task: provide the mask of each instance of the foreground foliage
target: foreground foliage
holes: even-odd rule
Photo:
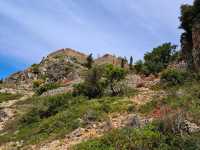
[[[124,150],[180,150],[178,149],[185,150],[196,150],[200,148],[199,143],[200,145],[199,133],[191,135],[185,134],[181,136],[180,134],[164,134],[160,132],[156,126],[152,126],[150,125],[141,129],[127,128],[115,130],[107,134],[100,138],[81,143],[73,148],[75,150],[117,150],[115,149]]]
[[[108,114],[114,112],[128,111],[130,106],[134,107],[132,103],[127,98],[117,97],[106,97],[99,99],[88,100],[87,98],[83,97],[74,97],[70,94],[61,95],[49,97],[34,97],[26,101],[22,104],[23,103],[17,104],[27,108],[25,112],[16,120],[12,121],[4,133],[0,135],[0,140],[2,144],[9,141],[19,141],[23,140],[25,144],[38,143],[47,140],[56,139],[54,138],[62,137],[68,133],[79,127],[84,126],[93,121],[102,121],[107,118]]]
[[[187,72],[185,71],[183,71],[175,69],[167,69],[163,71],[161,75],[161,82],[162,84],[166,84],[166,86],[176,85],[181,84],[183,84],[188,77],[189,76]]]
[[[17,94],[5,93],[0,93],[0,103],[10,100],[19,99],[21,97],[23,96],[21,94]]]
[[[77,85],[75,85],[74,91],[74,95],[83,95],[89,97],[90,99],[93,98],[101,97],[105,95],[114,96],[118,96],[123,94],[124,92],[123,87],[125,87],[125,85],[119,86],[121,87],[117,87],[115,86],[120,85],[119,82],[123,80],[125,77],[126,73],[125,69],[118,67],[115,66],[111,64],[103,66],[95,66],[89,70],[85,78],[84,82]]]
[[[153,113],[155,111],[164,108],[168,108],[172,111],[179,110],[183,111],[187,116],[187,119],[191,121],[200,125],[200,107],[199,103],[200,93],[200,84],[199,75],[197,74],[187,73],[187,75],[182,72],[170,71],[166,73],[162,76],[163,83],[162,81],[161,84],[157,85],[156,90],[164,90],[166,96],[161,99],[157,97],[154,97],[151,102],[148,103],[143,106],[140,107],[140,112],[147,114]]]

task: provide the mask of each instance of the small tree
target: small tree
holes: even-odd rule
[[[39,64],[34,64],[30,67],[32,68],[32,72],[35,74],[39,74],[40,70],[39,72]]]
[[[121,68],[124,68],[126,63],[127,63],[127,61],[126,57],[122,58],[121,59]]]
[[[142,60],[138,60],[135,64],[135,69],[137,73],[142,73],[143,71],[144,64]]]
[[[96,66],[94,67],[89,70],[83,83],[81,83],[75,86],[74,93],[75,95],[79,95],[82,94],[88,97],[89,97],[89,99],[93,98],[100,97],[103,95],[104,86],[104,82],[102,80],[103,72],[102,68]]]
[[[87,61],[86,66],[88,69],[92,68],[92,65],[94,61],[93,58],[92,54],[93,55],[92,53],[87,57]]]
[[[4,83],[3,82],[3,78],[1,79],[0,80],[0,84]]]
[[[107,84],[110,88],[112,92],[113,97],[114,96],[118,95],[118,91],[115,90],[115,86],[116,82],[118,82],[125,78],[126,73],[124,69],[118,67],[114,67],[114,66],[110,64],[111,65],[107,65],[105,71],[105,76]]]
[[[129,69],[132,70],[133,70],[133,57],[131,56],[130,58]]]
[[[116,67],[111,64],[108,65],[104,66],[97,66],[93,67],[89,70],[83,83],[82,83],[75,85],[74,90],[74,95],[80,95],[82,94],[88,97],[89,99],[103,96],[104,93],[105,95],[105,91],[108,87],[108,93],[114,96],[121,94],[123,92],[122,89],[115,85],[119,85],[119,80],[120,82],[124,78],[126,74],[125,70],[119,67]],[[111,94],[110,92],[111,90]]]
[[[173,61],[172,56],[173,58],[176,51],[176,45],[172,45],[171,43],[165,43],[155,48],[150,52],[147,52],[144,56],[144,62],[140,60],[141,61],[136,62],[135,68],[138,73],[142,73],[146,75],[153,74],[157,74],[167,67],[172,59]]]

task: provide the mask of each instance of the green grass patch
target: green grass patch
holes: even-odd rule
[[[139,112],[144,114],[148,114],[153,111],[156,107],[158,103],[156,100],[153,100],[143,105],[139,108]]]
[[[21,94],[17,94],[5,93],[0,93],[0,103],[11,100],[19,99],[19,98],[23,96]]]

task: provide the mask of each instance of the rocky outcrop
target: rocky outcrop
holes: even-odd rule
[[[69,48],[64,48],[66,49],[61,49],[52,53],[48,55],[48,57],[52,57],[54,58],[58,57],[67,56],[75,59],[83,63],[86,62],[87,55],[85,55],[85,54]]]
[[[81,71],[85,69],[84,65],[86,61],[87,55],[84,54],[71,49],[62,49],[50,54],[45,58],[43,58],[41,62],[39,64],[35,64],[28,68],[23,71],[12,74],[12,75],[5,79],[4,84],[8,85],[12,85],[16,87],[13,88],[17,88],[32,89],[32,84],[34,80],[42,80],[45,82],[59,82],[63,83],[68,82],[75,80],[77,80],[81,78]]]
[[[38,80],[42,80],[44,84],[45,83],[53,82],[66,83],[76,80],[77,80],[84,77],[84,71],[88,69],[84,66],[87,60],[87,55],[72,49],[67,48],[65,49],[61,49],[54,52],[50,54],[46,57],[43,57],[42,61],[38,64],[34,64],[30,67],[26,69],[23,71],[18,72],[11,75],[7,78],[4,81],[5,84],[15,86],[14,88],[31,90],[33,86],[33,81]],[[121,66],[122,58],[114,56],[109,54],[105,54],[105,55],[101,57],[96,59],[94,62],[99,65],[106,64],[111,64],[119,66]],[[127,62],[125,62],[125,67],[127,66],[128,68]]]
[[[187,67],[187,62],[183,60],[178,62],[174,62],[170,64],[169,64],[167,68],[170,69],[172,69],[183,70],[183,71],[187,70],[188,65]]]
[[[103,56],[98,58],[95,60],[95,64],[101,65],[106,64],[112,64],[117,66],[121,66],[121,64],[122,58],[114,56],[115,55],[108,54],[107,54],[103,55]]]
[[[73,80],[73,81],[66,83],[69,84],[64,87],[60,87],[56,89],[50,90],[42,94],[41,96],[52,96],[60,94],[69,93],[73,91],[73,85],[81,82],[81,79],[76,79],[78,80]]]

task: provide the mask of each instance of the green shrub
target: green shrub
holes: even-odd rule
[[[196,150],[200,148],[200,137],[199,139],[200,133],[193,134],[187,135],[189,134],[183,133],[182,135],[178,134],[174,134],[166,133],[164,134],[160,132],[159,131],[155,125],[149,125],[145,127],[137,129],[131,128],[125,128],[112,131],[106,134],[102,137],[87,141],[74,146],[72,149],[75,150],[180,150],[178,149],[185,150]]]
[[[125,91],[122,88],[126,86],[120,86],[116,87],[116,85],[120,85],[119,82],[125,78],[127,72],[122,68],[113,66],[113,65],[110,64],[106,66],[105,69],[105,75],[104,75],[107,87],[109,87],[112,92],[111,95],[114,96],[119,95],[124,93],[121,93]]]
[[[158,148],[160,148],[162,143],[163,138],[158,131],[153,131],[155,130],[151,127],[147,127],[140,129],[126,128],[119,130],[115,130],[105,135],[101,138],[87,141],[88,142],[84,142],[78,145],[73,148],[75,150],[112,150],[116,149],[123,150],[140,150],[138,149],[145,150],[152,150]]]
[[[40,72],[39,69],[39,64],[34,64],[31,66],[32,70],[33,73],[38,74]]]
[[[92,55],[94,54],[89,54],[91,55],[88,55],[86,64],[84,65],[89,69],[91,69],[94,62],[93,57]]]
[[[187,72],[175,69],[168,69],[164,71],[163,71],[161,75],[161,83],[163,83],[169,85],[174,85],[183,84],[187,78],[188,76]]]
[[[101,118],[97,118],[100,116],[98,112],[99,111],[97,111],[93,109],[88,109],[90,110],[87,110],[83,117],[84,124],[89,124],[89,123],[97,121],[97,120]]]
[[[33,107],[21,120],[21,122],[26,124],[30,124],[34,122],[36,122],[42,119],[50,117],[56,114],[64,108],[68,106],[66,106],[69,102],[71,102],[66,100],[72,98],[72,95],[68,94],[64,94],[66,95],[61,95],[50,97],[40,98],[36,97],[31,100],[34,102],[34,106]],[[42,99],[41,100],[41,101],[38,100]]]
[[[144,64],[142,60],[140,60],[136,62],[134,67],[136,71],[136,73],[143,73],[143,70]]]
[[[154,110],[152,109],[155,109],[157,105],[158,102],[155,100],[151,100],[153,101],[148,102],[145,104],[141,106],[140,105],[139,112],[146,114],[150,113],[150,112]]]
[[[98,67],[94,66],[96,67],[91,68],[88,72],[83,83],[78,84],[74,86],[74,95],[81,95],[81,94],[90,98],[90,99],[92,98],[101,97],[103,95],[104,87],[104,82],[102,80],[103,75],[103,71],[102,68]]]
[[[125,94],[125,86],[120,86],[120,81],[125,78],[126,72],[125,70],[119,67],[116,67],[112,65],[107,65],[105,66],[96,66],[90,69],[87,74],[83,83],[78,84],[74,86],[74,95],[81,95],[81,94],[90,98],[95,98],[103,96],[105,93],[109,93],[109,95],[116,96],[123,95],[124,92]],[[105,91],[108,89],[109,89],[110,93]]]
[[[137,73],[141,73],[147,75],[154,74],[156,75],[168,66],[171,61],[175,61],[177,57],[176,55],[177,55],[175,49],[176,51],[176,46],[171,44],[172,43],[165,43],[155,48],[150,52],[146,53],[144,57],[144,62],[140,60],[136,62],[135,67],[135,69]]]
[[[33,89],[39,88],[44,82],[43,80],[34,80],[33,83]]]
[[[43,93],[53,89],[55,89],[59,87],[59,84],[55,83],[48,83],[44,84],[40,86],[37,88],[36,87],[35,93],[38,95],[42,95]]]

